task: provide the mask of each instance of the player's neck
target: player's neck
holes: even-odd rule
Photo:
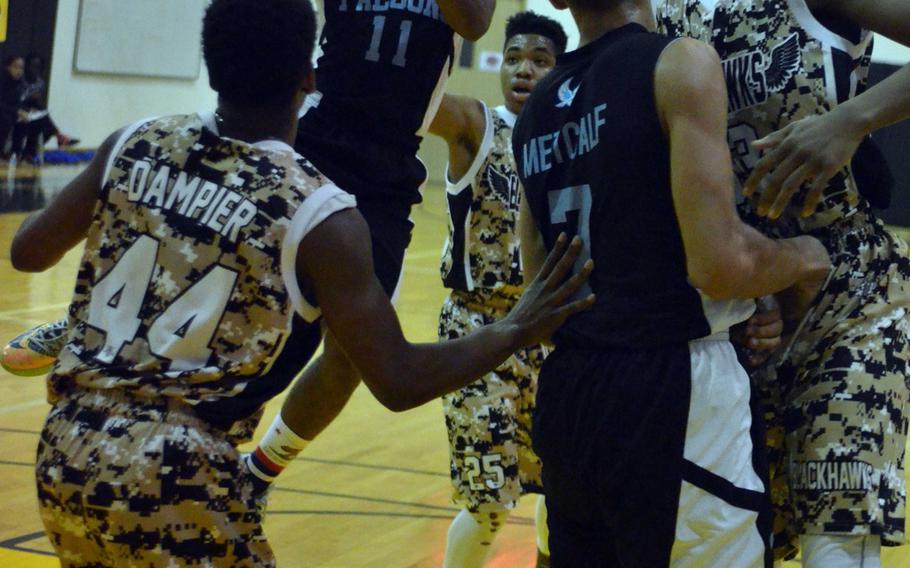
[[[254,143],[264,140],[274,139],[293,144],[296,135],[297,111],[291,104],[285,109],[268,109],[241,107],[220,99],[216,115],[220,135],[250,143]]]
[[[637,23],[652,31],[656,29],[654,17],[649,0],[642,1],[636,0],[621,1],[613,8],[603,11],[588,11],[572,9],[573,17],[579,29],[580,37],[579,48],[594,41],[609,32],[632,23]]]

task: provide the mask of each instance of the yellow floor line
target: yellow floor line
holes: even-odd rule
[[[16,551],[5,549],[0,549],[0,566],[14,568],[59,568],[60,564],[56,557],[49,556],[33,553]]]

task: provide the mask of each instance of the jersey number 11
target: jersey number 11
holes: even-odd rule
[[[375,16],[373,22],[373,32],[370,46],[365,55],[365,59],[369,61],[376,62],[380,62],[380,47],[383,37],[386,21],[386,16]],[[412,26],[411,20],[403,20],[401,23],[396,53],[392,59],[392,64],[401,67],[405,67],[406,63],[406,54]]]

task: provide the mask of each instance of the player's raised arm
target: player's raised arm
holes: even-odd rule
[[[872,132],[910,117],[910,64],[862,94],[842,103],[826,114],[806,117],[754,143],[764,154],[745,184],[745,195],[760,192],[759,213],[774,218],[778,217],[803,184],[810,183],[811,187],[802,205],[802,215],[809,215],[814,211],[830,179],[850,162],[862,140]],[[811,0],[807,3],[814,10],[881,34],[910,47],[910,4],[904,0]]]
[[[808,0],[807,3],[813,11],[829,14],[843,19],[860,26],[864,29],[873,31],[905,45],[910,47],[910,4],[902,0]]]
[[[55,265],[63,255],[82,241],[88,232],[98,200],[109,155],[122,130],[108,137],[87,167],[61,191],[45,209],[33,213],[24,220],[13,239],[10,254],[11,262],[15,269],[26,272],[41,272]]]
[[[449,159],[448,164],[448,173],[453,180],[457,180],[467,173],[479,150],[482,143],[486,125],[486,115],[482,103],[474,98],[456,95],[446,94],[443,98],[438,111],[429,129],[430,133],[440,137],[447,143]]]
[[[593,297],[570,303],[569,297],[588,278],[591,266],[566,281],[580,249],[580,241],[569,245],[564,237],[543,267],[539,276],[507,317],[461,339],[431,344],[410,344],[404,337],[397,318],[373,271],[368,228],[360,214],[353,209],[333,214],[311,231],[301,243],[297,259],[297,272],[300,283],[314,293],[328,327],[363,375],[366,384],[381,403],[393,411],[407,410],[468,384],[500,363],[521,347],[536,344],[549,337],[567,317],[592,305]]]
[[[865,133],[869,133],[902,120],[910,119],[910,65],[906,65],[887,79],[876,85],[860,95],[838,106],[835,112],[848,112],[857,118]],[[905,0],[826,0],[823,5],[830,12],[863,28],[880,34],[910,48],[910,3]]]
[[[829,269],[830,259],[821,243],[810,237],[781,240],[768,239],[741,221],[735,211],[731,181],[733,174],[727,139],[727,96],[719,58],[713,49],[695,40],[681,39],[668,46],[658,63],[655,78],[655,87],[658,109],[664,129],[670,141],[672,194],[683,239],[689,276],[694,285],[713,298],[754,298],[779,291],[805,280],[823,278]]]
[[[489,28],[495,8],[495,0],[436,0],[445,20],[454,31],[466,39],[474,41],[483,36]]]

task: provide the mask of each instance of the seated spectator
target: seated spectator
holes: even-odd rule
[[[44,61],[42,57],[36,54],[30,54],[26,59],[24,75],[24,88],[21,100],[20,107],[27,112],[27,119],[23,122],[17,123],[13,136],[13,147],[15,152],[20,153],[23,160],[33,161],[38,153],[38,147],[43,136],[44,143],[56,136],[59,148],[76,145],[80,141],[64,134],[57,128],[47,109],[47,85],[44,79]]]
[[[17,123],[24,122],[27,118],[28,113],[21,106],[21,100],[26,85],[23,79],[25,63],[21,56],[9,56],[4,62],[4,68],[0,75],[0,156],[6,158],[10,155],[6,150],[10,135]]]

